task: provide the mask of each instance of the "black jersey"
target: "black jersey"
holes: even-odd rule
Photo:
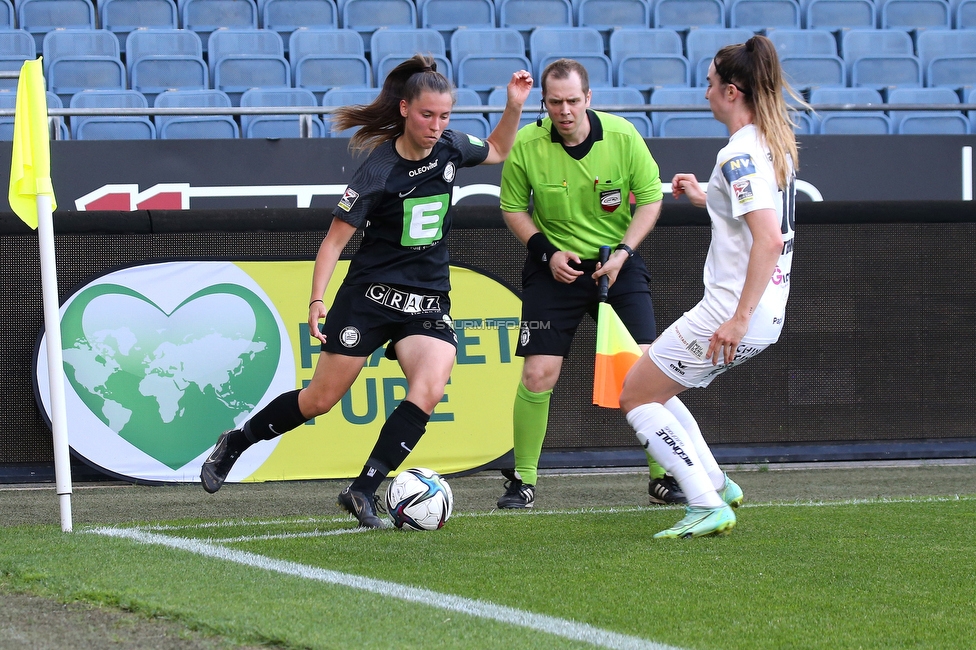
[[[378,282],[445,291],[449,291],[449,252],[444,241],[451,227],[450,209],[456,168],[480,165],[486,158],[490,149],[485,141],[456,131],[446,130],[426,158],[416,161],[406,160],[397,153],[392,141],[381,145],[371,153],[357,171],[333,213],[336,217],[364,231],[362,243],[353,258],[345,279],[346,283]]]

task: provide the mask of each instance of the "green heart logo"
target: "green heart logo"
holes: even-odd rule
[[[211,447],[219,432],[235,427],[235,419],[250,412],[266,392],[276,372],[282,345],[276,319],[266,304],[250,290],[234,284],[216,284],[193,294],[168,313],[137,291],[115,284],[100,284],[84,290],[69,304],[62,319],[63,354],[66,377],[81,400],[103,423],[133,445],[175,471]]]

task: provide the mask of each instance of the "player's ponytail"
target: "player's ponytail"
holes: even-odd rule
[[[798,105],[809,108],[808,104],[796,93],[785,79],[775,47],[767,37],[756,34],[745,43],[726,46],[719,50],[714,59],[715,72],[723,82],[735,85],[744,96],[753,113],[754,123],[770,150],[779,187],[784,190],[789,180],[789,158],[793,161],[794,169],[800,167],[791,111],[783,96],[783,90],[792,97]]]
[[[401,100],[411,101],[419,97],[422,92],[428,91],[453,94],[453,87],[450,81],[436,70],[436,63],[432,57],[418,54],[398,65],[389,73],[378,96],[371,104],[341,107],[333,113],[333,128],[338,131],[356,127],[361,127],[351,138],[350,147],[354,150],[368,153],[384,142],[392,140],[403,133],[405,120],[401,114],[399,106]]]

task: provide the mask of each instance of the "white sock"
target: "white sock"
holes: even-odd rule
[[[702,435],[701,431],[694,417],[684,404],[675,396],[668,400],[663,406],[672,413],[687,433],[694,447],[702,466],[711,480],[713,486],[717,491],[725,486],[725,474],[719,467]]]
[[[674,415],[662,405],[657,403],[648,403],[640,406],[627,413],[627,420],[635,430],[638,438],[641,443],[665,469],[675,477],[685,494],[690,506],[716,508],[725,505],[717,493],[708,475],[702,465],[688,434]]]

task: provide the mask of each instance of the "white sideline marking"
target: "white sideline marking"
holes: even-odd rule
[[[344,586],[398,599],[522,627],[577,641],[611,649],[678,650],[677,648],[635,637],[604,630],[582,623],[529,612],[488,602],[460,597],[428,590],[276,559],[248,552],[225,548],[216,544],[193,539],[166,536],[141,530],[100,527],[89,531],[105,536],[129,539],[140,543],[166,546],[200,555],[306,579]]]

